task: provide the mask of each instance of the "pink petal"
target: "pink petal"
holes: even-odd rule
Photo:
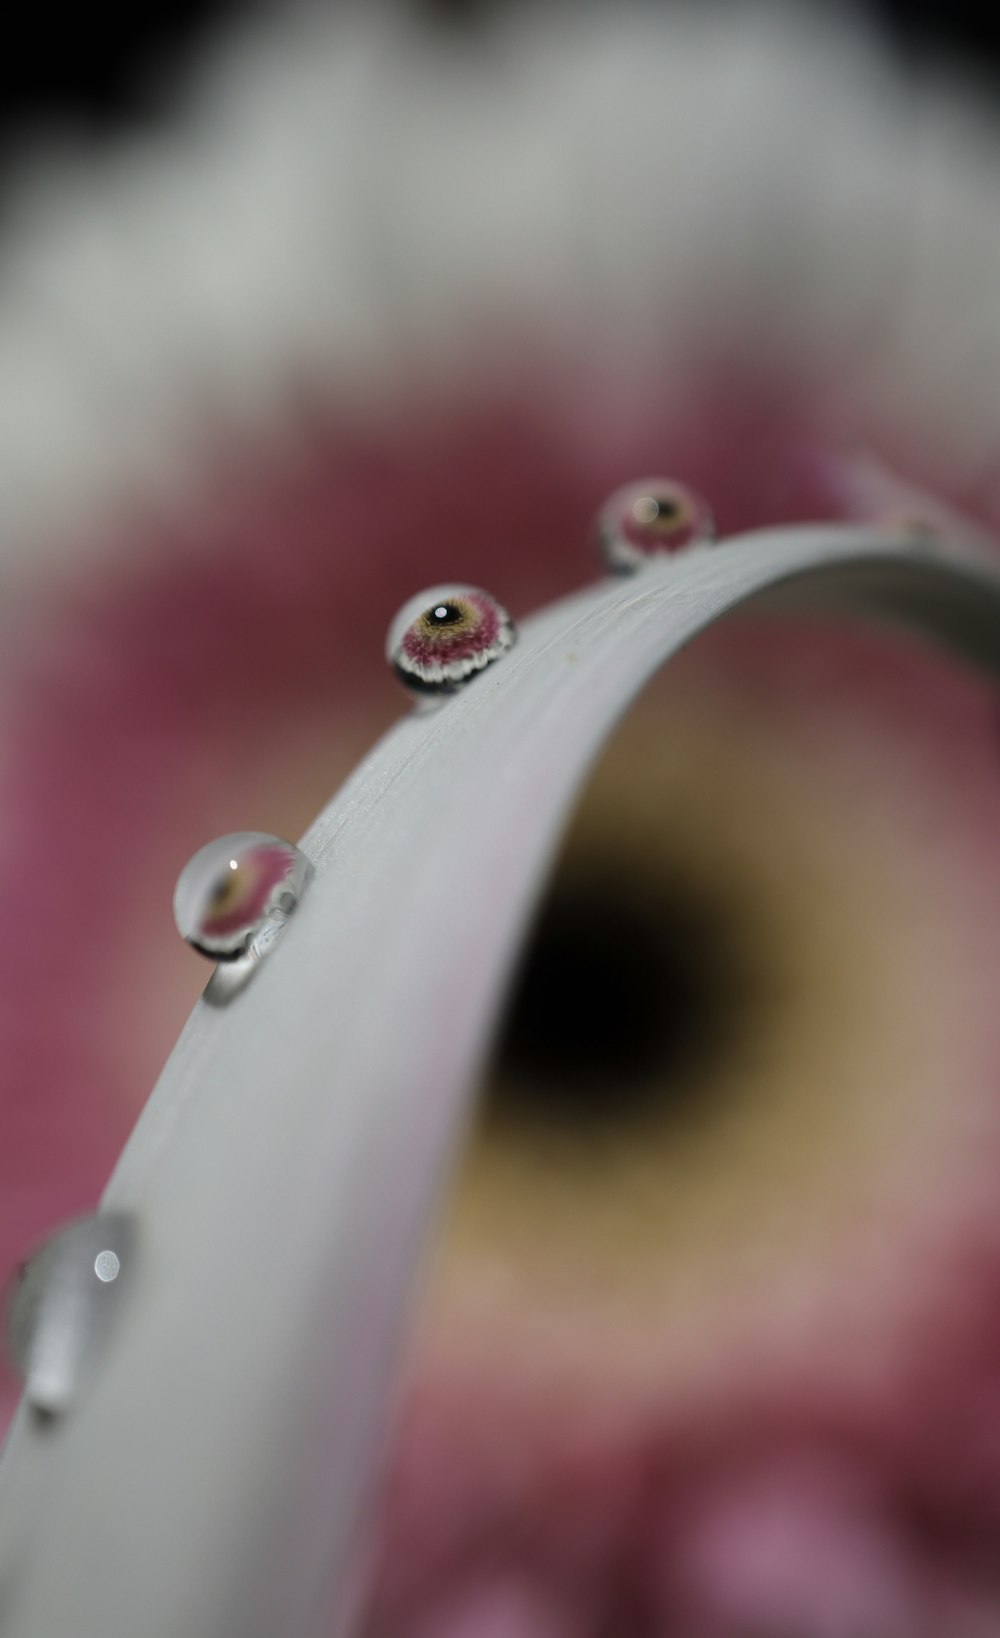
[[[480,1574],[427,1615],[407,1624],[395,1634],[386,1633],[385,1638],[576,1638],[583,1630],[567,1601],[516,1572],[497,1570]]]
[[[687,1499],[664,1543],[664,1566],[672,1604],[683,1626],[708,1638],[853,1638],[870,1633],[881,1638],[918,1638],[931,1632],[922,1573],[901,1543],[885,1509],[842,1461],[807,1455],[789,1460],[777,1455],[754,1472],[722,1480],[717,1489]]]

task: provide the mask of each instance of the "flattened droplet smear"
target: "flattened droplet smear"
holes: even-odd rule
[[[68,1411],[90,1372],[118,1314],[135,1259],[136,1223],[130,1212],[102,1212],[72,1222],[40,1245],[18,1271],[8,1298],[6,1317],[6,1343],[9,1356],[24,1381],[26,1399],[37,1412],[54,1417]]]
[[[180,934],[199,953],[219,962],[257,961],[271,950],[297,906],[313,872],[310,862],[296,845],[267,833],[245,832],[226,835],[198,850],[180,874],[174,896],[174,916]]]

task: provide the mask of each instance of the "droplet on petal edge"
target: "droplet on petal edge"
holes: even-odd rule
[[[507,611],[487,592],[477,587],[452,585],[429,588],[408,601],[398,613],[389,630],[385,654],[402,685],[419,696],[454,693],[512,647],[517,633]]]
[[[716,535],[712,513],[704,499],[686,486],[668,478],[652,478],[631,483],[616,490],[603,505],[595,521],[594,532],[599,550],[606,566],[615,573],[634,573],[651,557],[673,554],[693,546],[714,543]]]
[[[996,538],[975,519],[947,505],[935,495],[926,493],[870,453],[849,453],[806,446],[799,452],[798,461],[806,479],[818,483],[820,492],[830,500],[838,517],[869,525],[880,533],[903,537],[916,547],[948,547],[950,542],[996,553]]]
[[[24,1381],[26,1399],[36,1411],[52,1416],[65,1412],[74,1401],[111,1324],[134,1259],[135,1221],[131,1213],[111,1211],[93,1214],[66,1225],[37,1247],[17,1272],[7,1297],[5,1335],[8,1356]]]
[[[245,956],[257,960],[271,949],[297,906],[313,872],[311,863],[296,845],[268,833],[244,832],[222,836],[196,852],[180,874],[174,896],[174,918],[182,937],[198,952],[216,961],[236,961]]]
[[[873,527],[880,533],[904,536],[916,546],[925,545],[939,546],[948,540],[948,530],[939,523],[928,517],[917,513],[900,510],[876,514],[872,521]]]

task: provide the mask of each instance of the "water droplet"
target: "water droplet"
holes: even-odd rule
[[[507,612],[489,593],[471,586],[439,586],[418,594],[399,611],[389,630],[386,654],[398,678],[410,690],[420,695],[440,695],[454,692],[511,648],[517,635]]]
[[[888,509],[876,514],[872,521],[875,528],[884,532],[903,536],[916,545],[938,545],[946,538],[947,530],[929,516],[900,507]]]
[[[7,1352],[24,1380],[26,1398],[36,1411],[50,1415],[62,1414],[73,1403],[117,1312],[135,1251],[136,1227],[132,1214],[108,1210],[71,1222],[41,1244],[20,1268],[8,1296],[6,1319]]]
[[[671,479],[655,478],[629,484],[615,491],[601,508],[594,526],[599,549],[608,568],[617,573],[633,573],[651,556],[672,554],[691,546],[712,543],[715,538],[714,522],[708,504],[691,489]]]
[[[265,833],[247,832],[222,836],[199,850],[181,872],[174,895],[174,916],[180,933],[195,950],[216,961],[258,960],[272,947],[300,900],[313,872],[309,860],[294,844]]]

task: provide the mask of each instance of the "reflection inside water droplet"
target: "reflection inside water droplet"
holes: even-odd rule
[[[650,557],[673,554],[692,546],[710,544],[715,538],[714,522],[708,504],[694,491],[670,478],[654,478],[626,485],[614,492],[604,504],[595,522],[595,533],[599,550],[608,568],[617,573],[633,573]]]
[[[181,872],[174,897],[174,916],[180,933],[191,946],[213,960],[235,962],[244,957],[255,962],[270,950],[296,907],[313,871],[308,859],[294,844],[267,833],[245,832],[220,837],[199,850]]]
[[[408,690],[424,700],[454,693],[502,656],[515,642],[515,629],[506,610],[488,593],[477,587],[454,585],[428,589],[408,601],[398,613],[389,630],[386,653],[395,674]]]

